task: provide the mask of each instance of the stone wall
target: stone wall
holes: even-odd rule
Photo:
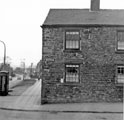
[[[42,76],[42,103],[56,103],[79,102],[118,102],[123,100],[123,87],[118,85],[116,77],[116,65],[119,64],[124,64],[124,54],[121,53],[121,54],[116,51],[117,39],[117,30],[120,29],[124,29],[124,28],[120,27],[107,27],[101,26],[103,27],[84,27],[72,28],[80,30],[80,38],[81,36],[80,44],[81,50],[79,51],[65,51],[64,48],[65,34],[65,30],[70,28],[63,27],[49,28],[43,28],[43,44],[42,69],[43,67]],[[65,67],[65,63],[76,63],[80,64],[80,83],[61,83],[59,80],[64,79]]]

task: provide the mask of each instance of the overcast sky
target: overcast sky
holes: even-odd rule
[[[90,0],[0,0],[0,40],[4,41],[6,45],[7,49],[7,53],[5,54],[10,57],[9,61],[13,67],[15,65],[19,66],[21,62],[21,61],[25,61],[26,65],[28,66],[32,63],[36,64],[41,58],[42,54],[42,30],[40,27],[43,23],[47,15],[50,8],[90,8]],[[124,0],[101,0],[101,5],[100,5],[102,9],[124,9]],[[1,42],[0,44],[0,63],[4,62],[3,61],[2,56],[3,58],[3,46]]]

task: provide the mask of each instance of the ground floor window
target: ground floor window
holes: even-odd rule
[[[117,66],[117,82],[120,83],[124,83],[124,65],[121,65]]]
[[[79,82],[79,65],[75,64],[66,64],[65,67],[65,82]]]

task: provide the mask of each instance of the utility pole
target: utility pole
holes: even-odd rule
[[[31,78],[32,76],[32,71],[33,63],[31,63],[30,74]]]
[[[23,75],[23,81],[25,77],[25,59],[23,59],[22,63],[21,61]]]

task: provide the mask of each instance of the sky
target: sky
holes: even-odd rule
[[[35,66],[42,58],[42,30],[40,26],[41,25],[42,25],[47,15],[50,8],[80,8],[78,9],[90,8],[90,0],[0,0],[0,40],[4,41],[6,45],[6,54],[7,58],[6,61],[11,64],[12,67],[19,66],[21,65],[21,62],[25,62],[26,66],[30,66],[32,62]],[[100,3],[100,8],[103,9],[124,9],[124,0],[101,0]],[[4,62],[3,61],[3,58],[4,48],[2,43],[0,41],[0,63]]]

